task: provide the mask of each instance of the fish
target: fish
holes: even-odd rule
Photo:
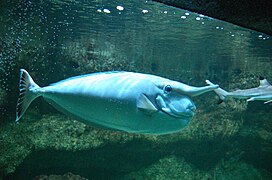
[[[16,122],[19,122],[25,112],[33,100],[41,96],[58,110],[67,115],[69,115],[84,123],[108,129],[123,131],[130,133],[147,134],[157,134],[157,135],[174,133],[182,130],[191,120],[195,114],[196,107],[191,98],[216,89],[219,85],[209,85],[201,87],[190,86],[182,83],[165,78],[149,74],[121,71],[100,72],[72,77],[43,87],[38,86],[26,70],[20,68],[19,95],[16,110]]]
[[[268,80],[263,77],[260,77],[259,80],[259,85],[258,87],[241,90],[237,90],[230,92],[227,91],[219,87],[213,91],[218,95],[220,99],[220,103],[224,101],[228,98],[230,97],[240,99],[245,99],[248,101],[246,102],[255,101],[265,101],[264,104],[267,104],[272,102],[272,87]],[[213,83],[208,80],[206,80],[206,83],[209,85],[214,85]]]

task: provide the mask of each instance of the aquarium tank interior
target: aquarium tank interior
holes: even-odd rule
[[[200,14],[149,0],[118,0],[114,1],[98,0],[22,0],[0,1],[0,4],[0,145],[0,179],[191,179],[216,179],[220,180],[235,179],[272,179],[272,87],[268,82],[272,83],[272,36]],[[19,90],[20,69],[25,69],[41,88],[70,77],[99,72],[126,71],[153,75],[176,81],[190,86],[199,87],[208,86],[206,80],[220,87],[200,95],[182,94],[190,99],[195,106],[195,114],[187,125],[178,132],[161,135],[153,134],[132,133],[100,127],[80,121],[76,118],[60,112],[40,96],[32,102],[20,121],[16,123],[16,105],[27,90],[23,90],[27,85],[21,85]],[[257,99],[255,93],[265,93],[265,97]],[[218,95],[219,88],[225,91],[224,98]],[[98,105],[89,109],[91,114],[97,111]],[[144,115],[152,118],[153,113],[144,111]],[[159,111],[165,110],[156,104],[153,108]],[[115,114],[106,114],[108,118]],[[26,79],[21,80],[24,84]]]

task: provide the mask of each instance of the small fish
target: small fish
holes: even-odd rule
[[[233,92],[228,92],[221,88],[218,88],[214,90],[215,92],[219,97],[221,101],[220,102],[220,103],[224,101],[225,99],[230,97],[234,98],[243,99],[247,99],[248,103],[250,101],[260,100],[258,101],[265,101],[264,104],[266,104],[272,102],[272,87],[270,83],[265,78],[261,77],[260,78],[260,85],[257,87],[248,89],[232,91]],[[213,83],[208,80],[206,80],[206,83],[210,85],[214,85]]]
[[[20,92],[16,110],[16,123],[20,120],[26,110],[32,101],[38,97],[41,96],[57,109],[66,114],[74,117],[86,123],[101,127],[124,131],[131,133],[152,134],[166,134],[178,132],[188,124],[194,115],[196,108],[194,103],[189,97],[197,96],[204,93],[218,88],[218,85],[212,85],[201,87],[194,87],[175,81],[153,75],[130,72],[105,72],[83,75],[70,78],[58,82],[45,87],[39,87],[33,80],[26,70],[20,69],[20,79],[19,88]]]

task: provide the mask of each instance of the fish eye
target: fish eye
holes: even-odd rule
[[[170,85],[166,85],[164,88],[164,92],[168,93],[172,91],[172,87]]]

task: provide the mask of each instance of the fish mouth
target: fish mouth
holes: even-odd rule
[[[168,114],[173,116],[177,118],[190,118],[194,116],[195,114],[196,108],[195,106],[191,104],[186,107],[187,108],[182,108],[182,111],[178,109],[176,108],[178,107],[171,105],[173,104],[169,104],[169,108],[170,112],[168,112]]]
[[[180,119],[183,118],[192,118],[195,114],[195,112],[190,110],[189,112],[185,113],[176,113],[170,112],[163,108],[162,107],[161,111],[166,114],[172,117]]]
[[[184,96],[179,96],[165,99],[160,95],[156,97],[156,105],[157,109],[166,114],[174,118],[184,119],[188,119],[193,117],[195,114],[195,112],[196,108],[194,104],[188,97]]]

